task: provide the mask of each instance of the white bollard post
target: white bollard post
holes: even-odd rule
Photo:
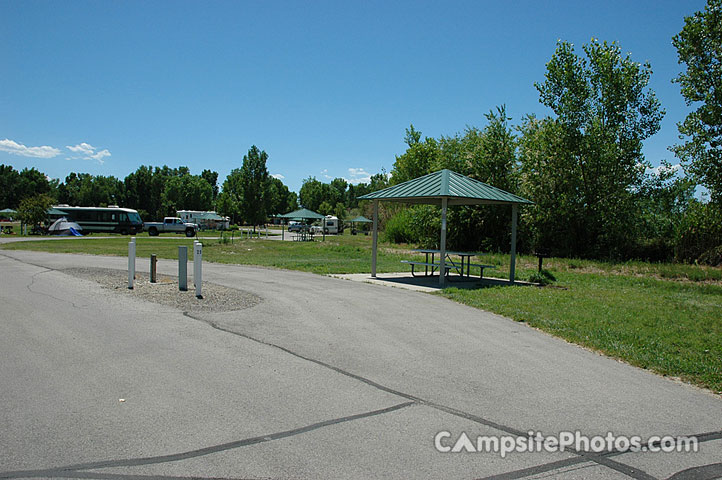
[[[196,273],[197,265],[195,259],[197,245],[199,242],[198,240],[194,240],[193,243],[193,252],[194,256],[193,271],[193,284],[195,287],[196,283],[196,277],[197,271]]]
[[[198,242],[194,246],[194,275],[195,291],[197,299],[203,298],[202,295],[202,243]]]
[[[133,237],[128,245],[128,289],[134,289],[135,267],[136,248],[135,237]]]

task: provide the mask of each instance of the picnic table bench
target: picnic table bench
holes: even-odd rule
[[[470,267],[480,268],[480,279],[483,279],[484,269],[493,268],[497,267],[494,265],[490,265],[471,263],[471,257],[482,255],[482,254],[471,252],[465,252],[447,251],[445,265],[444,264],[445,274],[451,279],[450,274],[451,270],[455,270],[460,276],[470,278]],[[402,260],[401,263],[410,264],[412,269],[412,276],[416,277],[415,266],[424,266],[424,276],[433,276],[434,273],[441,268],[441,264],[436,262],[434,258],[436,254],[440,254],[440,250],[424,249],[418,249],[413,251],[419,253],[424,253],[426,257],[426,261],[416,261]],[[462,260],[457,263],[451,259],[450,255],[459,256]]]
[[[313,241],[314,239],[314,233],[309,231],[299,231],[298,233],[294,234],[292,234],[292,237],[293,241]]]

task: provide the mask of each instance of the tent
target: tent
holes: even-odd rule
[[[83,229],[77,223],[68,221],[65,217],[63,217],[56,220],[48,229],[48,233],[52,235],[75,236],[81,236],[83,235],[79,232]]]
[[[372,243],[371,276],[376,278],[376,267],[378,228],[378,202],[381,200],[420,204],[441,205],[440,269],[439,282],[442,288],[445,284],[445,272],[447,216],[447,206],[452,205],[511,205],[511,238],[510,283],[514,283],[515,270],[518,205],[533,204],[531,201],[447,169],[443,169],[433,173],[381,190],[357,198],[361,200],[373,200],[373,236]]]

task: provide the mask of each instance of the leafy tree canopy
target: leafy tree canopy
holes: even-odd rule
[[[687,137],[687,141],[672,148],[676,155],[685,162],[689,171],[697,177],[701,183],[707,187],[715,202],[722,202],[722,0],[708,0],[705,9],[685,18],[685,24],[681,32],[674,37],[672,41],[678,52],[678,61],[687,67],[675,80],[681,87],[681,92],[687,103],[696,107],[678,127],[681,134]]]

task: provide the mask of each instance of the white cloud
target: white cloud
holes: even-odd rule
[[[661,165],[647,169],[647,171],[655,175],[659,175],[661,173],[659,172],[668,171],[676,173],[681,169],[681,165],[679,164],[669,165],[669,167],[668,167],[663,164]]]
[[[66,146],[66,148],[77,155],[69,159],[95,160],[101,165],[105,163],[105,158],[112,156],[108,149],[104,149],[99,151],[93,146],[85,142],[79,144],[74,146]]]
[[[61,153],[59,149],[50,146],[28,147],[24,145],[8,139],[0,140],[0,150],[15,155],[39,158],[51,158],[55,157]]]
[[[355,185],[361,183],[369,183],[371,175],[363,168],[348,168],[349,178],[344,179],[349,183]]]
[[[96,160],[101,164],[103,164],[105,160],[104,159],[111,156],[111,154],[108,149],[104,149],[94,154],[89,156],[91,158]]]
[[[66,148],[75,153],[79,153],[80,154],[89,156],[93,154],[96,148],[87,143],[83,142],[75,146],[66,146]]]
[[[279,173],[275,173],[277,174],[271,174],[270,176],[276,179],[282,180],[285,179],[285,176]]]

